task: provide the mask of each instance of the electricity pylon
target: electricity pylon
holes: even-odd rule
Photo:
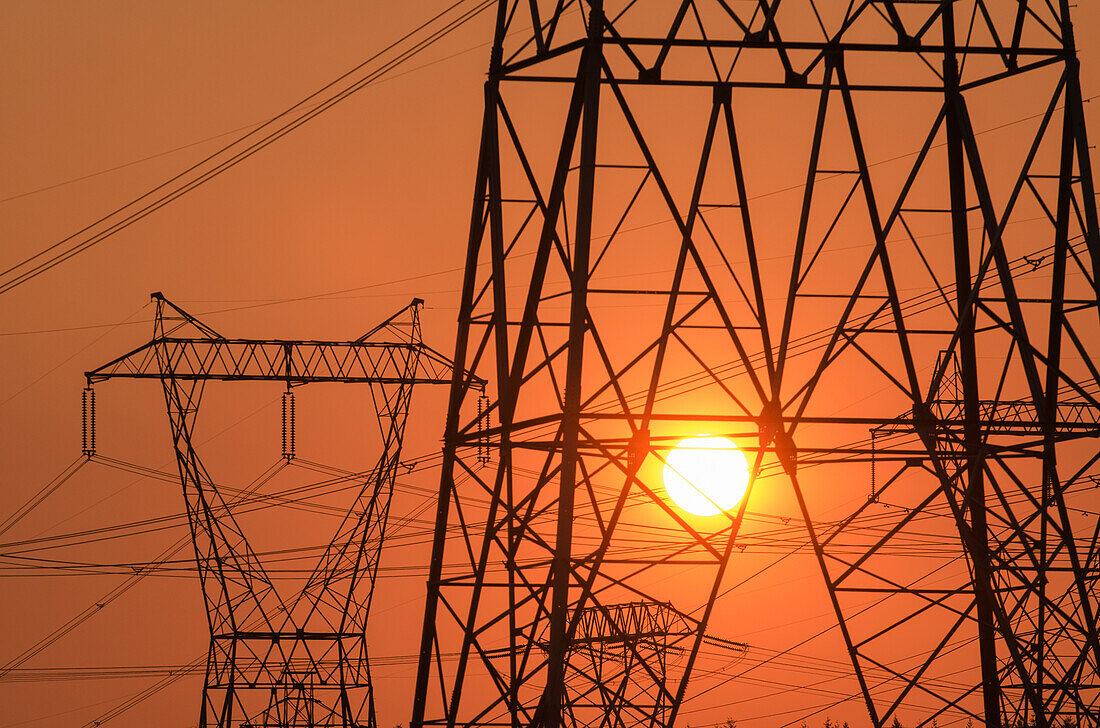
[[[584,616],[628,601],[672,602],[689,627],[678,639],[686,654],[677,669],[647,676],[670,710],[636,714],[636,725],[674,725],[750,503],[786,496],[803,520],[856,685],[873,726],[971,720],[989,726],[1100,725],[1100,643],[1096,632],[1100,526],[1088,495],[1097,458],[1100,238],[1070,6],[1066,0],[784,1],[685,0],[673,3],[500,0],[489,69],[455,361],[496,384],[484,409],[459,386],[452,391],[412,726],[545,726],[598,724],[568,693]],[[729,436],[750,455],[750,492],[726,519],[695,520],[664,501],[659,464],[678,439],[701,431]],[[864,490],[871,466],[878,470],[874,495],[840,524],[814,518],[856,482]],[[799,168],[800,185],[776,177],[784,169]],[[956,394],[943,395],[957,361]]]
[[[150,342],[86,374],[89,386],[112,378],[155,379],[162,382],[211,634],[199,727],[240,728],[319,726],[374,728],[374,694],[370,678],[366,628],[413,386],[449,383],[454,376],[449,361],[421,342],[418,299],[354,342],[228,339],[156,293],[154,336]],[[257,381],[285,383],[283,455],[289,462],[295,454],[292,388],[311,383],[332,382],[370,385],[382,438],[382,451],[373,469],[363,476],[359,492],[299,593],[280,594],[196,451],[193,435],[203,389],[208,381]]]
[[[563,712],[571,716],[577,727],[645,725],[664,722],[673,708],[667,691],[660,689],[665,676],[675,672],[696,629],[694,624],[668,604],[640,601],[585,607],[577,617],[577,627],[571,639],[566,664]],[[727,653],[728,664],[733,664],[745,654],[748,645],[707,635],[708,646]]]

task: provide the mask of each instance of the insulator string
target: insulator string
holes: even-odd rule
[[[478,430],[479,434],[478,445],[478,463],[483,466],[488,464],[489,460],[489,452],[487,431],[489,427],[488,397],[483,393],[479,395],[477,402],[478,414]]]
[[[288,461],[292,460],[295,456],[296,449],[295,436],[295,407],[294,396],[292,391],[283,392],[282,401],[282,457]]]
[[[95,455],[96,449],[96,426],[95,395],[94,388],[86,387],[82,393],[82,453],[89,459]]]
[[[876,454],[877,450],[876,445],[877,437],[877,433],[873,428],[870,433],[871,437],[871,452],[870,463],[871,471],[870,476],[871,491],[869,499],[873,502],[877,502],[876,483]]]

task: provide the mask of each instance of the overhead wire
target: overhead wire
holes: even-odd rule
[[[312,502],[307,499],[328,496],[359,488],[372,476],[369,470],[357,472],[348,471],[336,476],[293,486],[273,493],[257,493],[250,488],[238,489],[224,485],[212,484],[219,492],[233,496],[232,511],[236,516],[277,507],[283,507],[338,517],[346,516],[347,508]],[[6,555],[20,556],[40,551],[67,548],[181,528],[187,523],[188,516],[185,512],[166,515],[61,534],[56,534],[0,543],[0,550]],[[131,464],[97,454],[90,461],[168,483],[179,485],[178,474]],[[395,490],[429,498],[435,496],[433,492],[399,479],[395,481]],[[423,457],[418,466],[410,469],[406,474],[429,470],[434,467],[433,457]],[[415,516],[401,517],[400,522],[415,523]],[[290,464],[298,465],[296,457]]]
[[[82,455],[66,467],[21,506],[14,511],[0,523],[0,537],[5,534],[27,516],[47,498],[55,492],[86,465],[89,459]]]
[[[109,591],[79,613],[20,653],[0,666],[0,680],[9,671],[24,664],[97,614],[106,606],[130,590],[142,580],[143,574],[139,572],[132,575]],[[154,561],[170,559],[191,544],[191,538],[188,534],[163,551]],[[252,482],[249,487],[252,491],[258,489],[287,464],[281,459]]]
[[[0,296],[8,292],[108,238],[224,172],[376,81],[433,45],[495,4],[495,0],[476,0],[472,7],[435,29],[390,60],[383,61],[379,67],[367,70],[360,79],[354,76],[384,55],[427,28],[470,0],[458,0],[360,64],[265,123],[128,203],[59,241],[0,272]],[[295,115],[305,104],[346,81],[348,85]],[[253,137],[270,126],[277,128],[253,141]],[[105,228],[97,232],[91,232],[105,223]],[[189,179],[192,172],[198,175]]]

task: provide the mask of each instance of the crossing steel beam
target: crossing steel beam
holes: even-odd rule
[[[455,362],[494,383],[481,410],[463,387],[452,388],[412,727],[599,725],[599,707],[579,708],[568,680],[584,615],[634,601],[673,602],[690,620],[679,667],[645,676],[667,709],[635,713],[636,725],[672,726],[679,716],[751,504],[785,496],[800,519],[835,620],[835,643],[852,665],[850,680],[873,726],[933,724],[1100,726],[1100,646],[1097,617],[1100,524],[1088,500],[1097,461],[1100,235],[1070,4],[1021,0],[670,2],[500,0],[488,73]],[[731,437],[749,457],[753,477],[746,498],[726,516],[700,522],[668,502],[660,486],[661,463],[678,439],[704,432]],[[869,461],[881,470],[876,495],[840,522],[820,517],[844,488],[866,491]],[[913,544],[952,555],[915,560]],[[642,529],[663,535],[647,547],[635,537]],[[776,178],[796,167],[798,185]],[[867,428],[891,431],[868,443]],[[958,392],[941,394],[952,375]]]

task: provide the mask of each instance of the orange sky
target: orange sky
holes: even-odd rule
[[[353,338],[416,296],[425,297],[424,336],[437,350],[452,350],[492,20],[488,13],[449,36],[392,77],[370,87],[183,199],[0,298],[0,514],[8,515],[79,455],[81,373],[149,339],[149,292],[159,291],[231,336]],[[58,2],[3,3],[0,27],[0,85],[5,99],[0,121],[0,269],[56,242],[192,164],[239,131],[276,114],[360,62],[443,7],[437,3],[240,3],[167,6],[137,2]],[[206,637],[200,595],[192,580],[167,576],[148,579],[25,666],[47,668],[184,664],[204,652]],[[91,464],[0,542],[24,539],[182,513],[178,488]],[[793,559],[745,586],[714,632],[771,650],[784,650],[834,621],[813,562]],[[241,486],[278,457],[278,385],[211,398],[202,439],[231,428],[209,442],[210,469]],[[0,663],[10,659],[107,593],[123,576],[17,576],[5,569]],[[152,682],[152,678],[53,682],[0,681],[0,727],[83,725]],[[100,387],[100,453],[162,470],[174,468],[161,396],[153,385],[116,382]],[[323,388],[299,395],[301,448],[313,460],[348,468],[364,467],[365,401]],[[396,658],[417,652],[423,573],[394,570],[383,577],[374,610],[373,655]],[[392,515],[417,517],[387,567],[422,565],[437,470],[402,476]],[[739,703],[775,688],[745,683],[712,695],[686,723],[768,715],[796,699],[809,706],[829,699],[813,693]],[[176,529],[37,554],[47,558],[103,563],[148,561],[186,532]],[[201,680],[190,676],[128,712],[113,725],[193,725]],[[407,723],[415,665],[398,659],[376,668],[380,728]],[[443,428],[443,392],[422,392],[413,405],[405,459],[434,454]],[[1085,97],[1100,94],[1100,8],[1085,2],[1075,11]],[[845,654],[828,635],[767,676],[802,686],[823,678],[811,668],[848,665]],[[258,520],[257,548],[281,548],[329,528],[330,519],[282,516]],[[804,161],[777,166],[762,189],[802,182]],[[765,551],[741,561],[730,583],[775,559],[782,551]],[[866,496],[860,482],[835,497],[834,518]],[[858,700],[831,713],[856,721],[866,714]],[[778,503],[766,526],[778,528],[790,503]],[[1095,102],[1085,107],[1093,143],[1098,138]],[[1004,109],[1005,122],[1037,112],[1037,108]],[[894,140],[885,134],[872,141],[885,151]],[[853,688],[850,681],[825,686],[840,693]],[[985,128],[1001,120],[995,116],[975,121]],[[320,477],[295,471],[298,482]],[[676,145],[674,129],[660,143]]]

